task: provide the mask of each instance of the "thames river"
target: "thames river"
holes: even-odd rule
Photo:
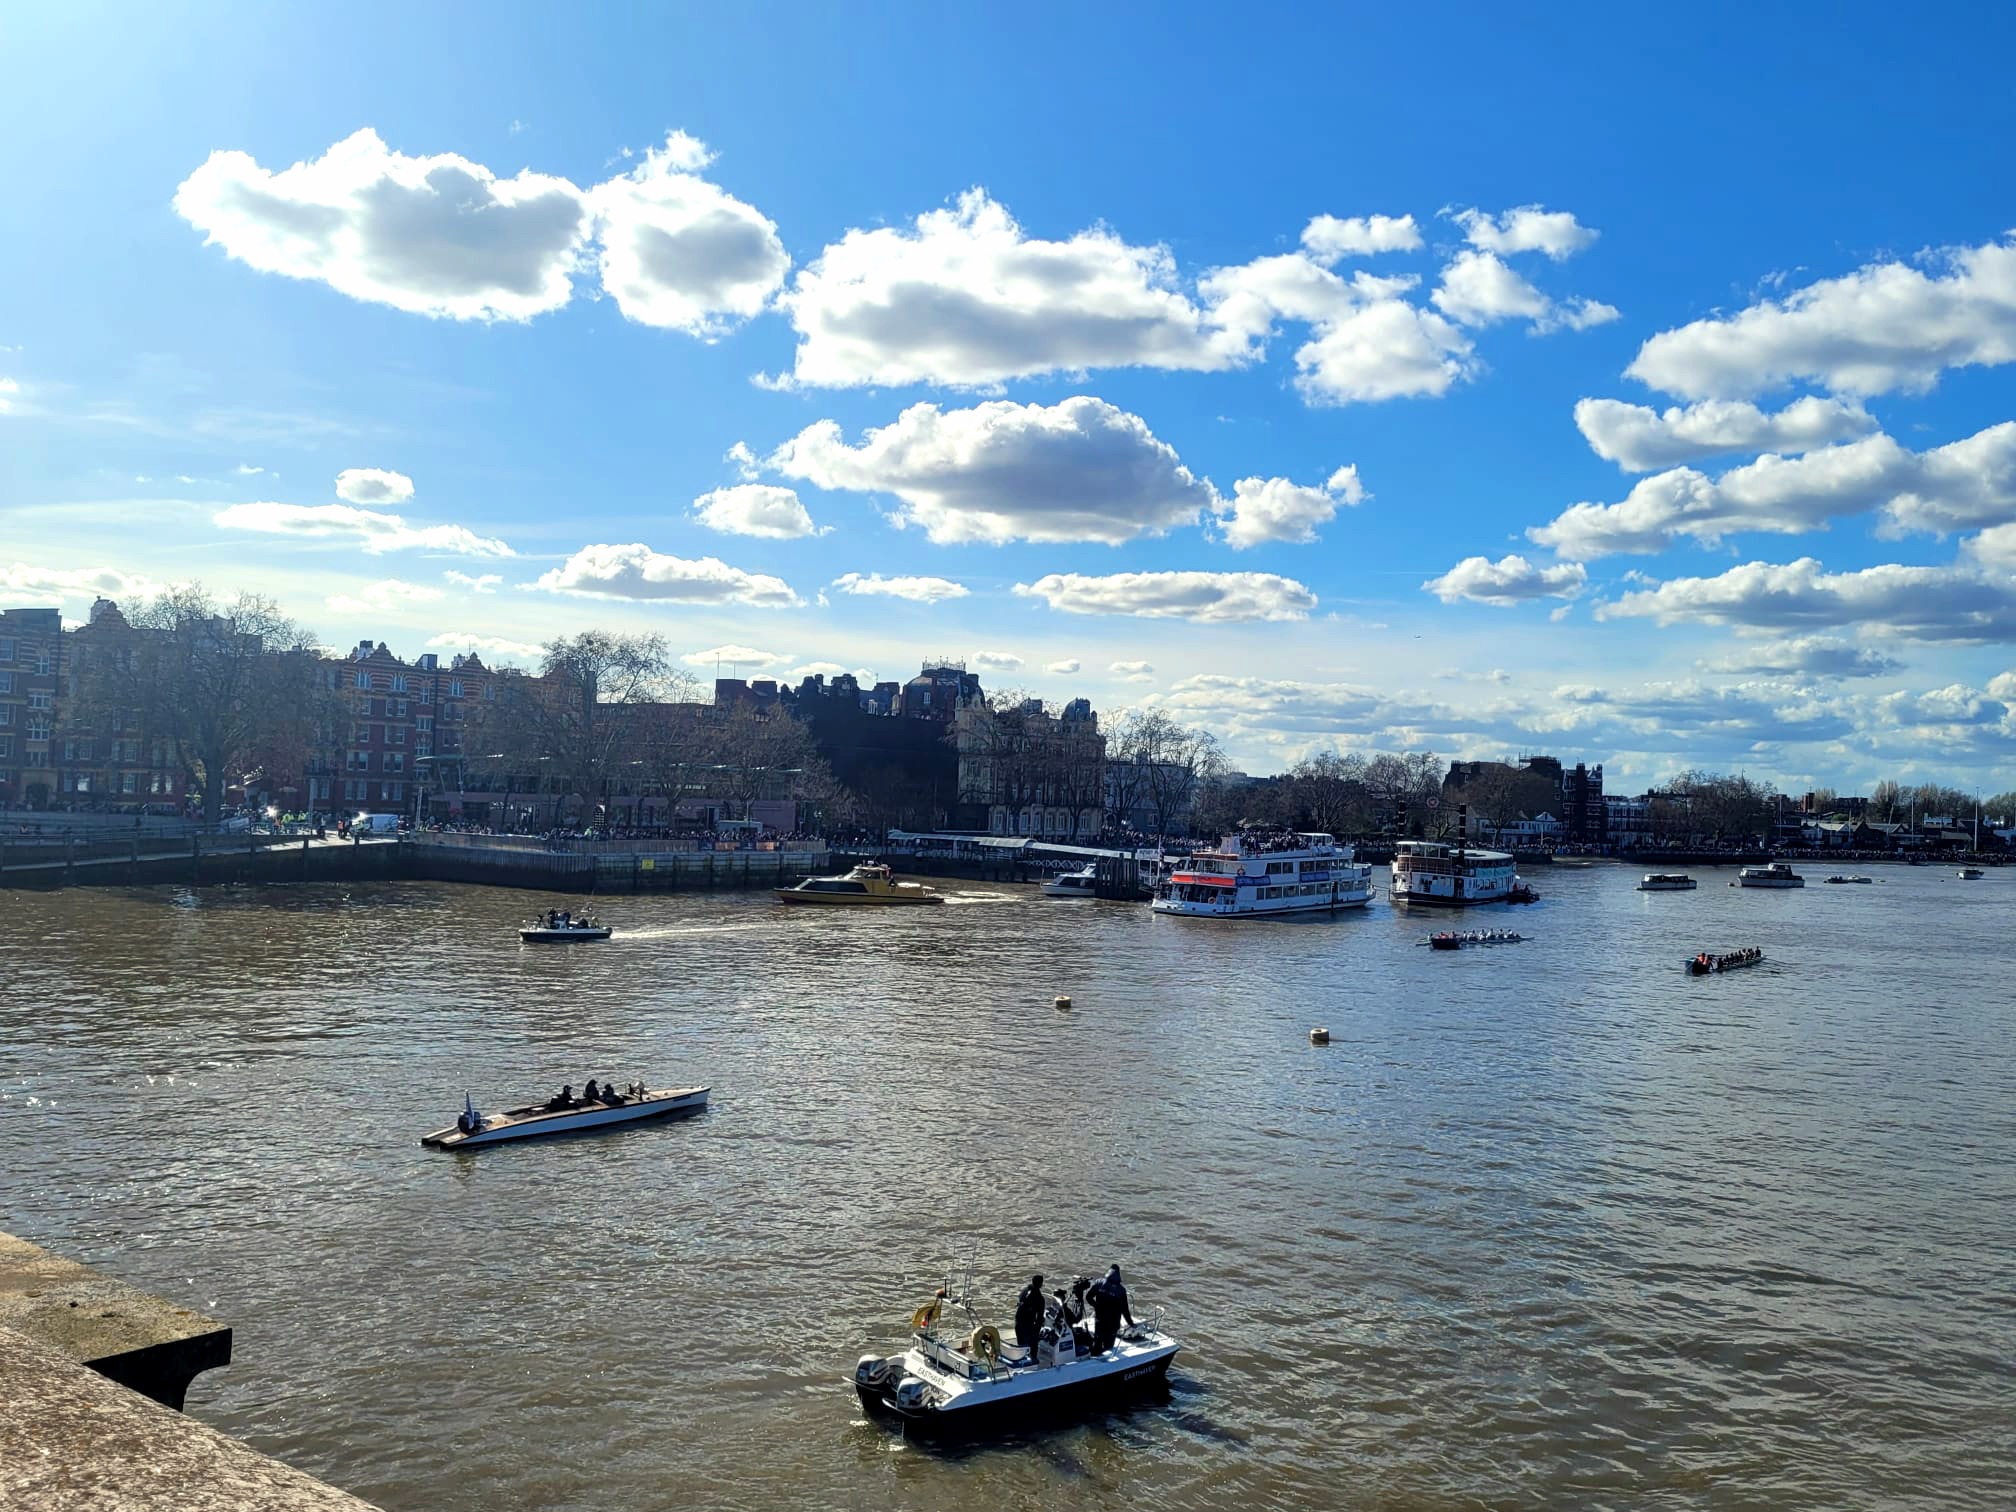
[[[11,893],[0,961],[0,1226],[232,1322],[237,1360],[191,1389],[196,1415],[395,1512],[564,1508],[1510,1508],[2005,1509],[2016,1502],[2016,869],[1964,883],[1948,868],[1877,867],[1875,886],[1739,892],[1711,868],[1694,894],[1637,894],[1634,872],[1601,865],[1535,869],[1541,904],[1469,917],[1529,932],[1528,943],[1445,954],[1420,947],[1433,922],[1386,906],[1332,920],[1226,924],[957,882],[948,908],[861,913],[779,909],[764,893],[609,898],[614,942],[568,949],[519,947],[512,929],[543,896],[440,885]],[[950,1270],[965,1271],[999,1323],[1032,1269],[1063,1279],[1115,1263],[1184,1344],[1167,1395],[1085,1424],[958,1450],[917,1445],[863,1419],[848,1382],[857,1355],[901,1348],[907,1315]],[[537,1098],[594,1076],[713,1086],[699,1119],[456,1156],[417,1146],[461,1107]],[[1683,957],[1756,943],[1762,968],[1690,981]]]

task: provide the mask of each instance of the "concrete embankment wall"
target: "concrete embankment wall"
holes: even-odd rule
[[[369,1505],[179,1413],[190,1377],[230,1361],[232,1332],[228,1325],[0,1232],[0,1507],[113,1512],[186,1512],[200,1508],[228,1508],[235,1512],[371,1512]]]
[[[56,888],[68,886],[202,885],[387,879],[405,874],[398,843],[329,844],[267,836],[205,836],[179,841],[137,838],[120,841],[46,843],[0,842],[0,888]]]
[[[832,869],[833,857],[829,851],[771,851],[580,854],[539,849],[435,844],[421,838],[401,845],[409,854],[407,875],[416,879],[577,893],[677,891],[788,886],[805,877]]]

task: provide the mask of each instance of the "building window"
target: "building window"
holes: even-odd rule
[[[31,691],[28,695],[28,707],[32,710],[50,710],[53,706],[53,695],[46,691]]]
[[[408,701],[404,699],[387,701],[386,712],[389,716],[404,718],[408,715]]]
[[[405,768],[405,756],[403,752],[391,752],[386,756],[385,770],[392,772],[403,772]]]
[[[43,750],[27,751],[24,758],[26,765],[31,768],[46,768],[49,764],[47,751]]]
[[[50,652],[45,649],[38,652],[35,663],[35,671],[37,676],[46,677],[52,675],[53,669],[53,660]]]
[[[0,759],[11,758],[13,750],[13,737],[9,735],[0,735]]]
[[[372,677],[370,673],[365,671],[359,671],[355,676],[355,686],[360,689],[370,689],[372,685]]]
[[[27,725],[26,734],[27,739],[32,742],[46,742],[50,737],[51,728],[49,720],[45,717],[38,720],[31,718]]]
[[[400,800],[403,796],[403,783],[394,782],[388,785],[386,791],[386,796],[393,800]]]
[[[433,728],[433,717],[429,715],[421,715],[416,718],[417,729],[423,733],[431,732]]]
[[[17,652],[17,641],[13,638],[0,638],[0,661],[10,662],[15,660]]]
[[[403,693],[407,691],[407,678],[402,675],[394,675],[391,680],[392,691],[396,693]]]
[[[13,671],[0,671],[0,693],[12,693],[14,676]]]
[[[128,795],[138,793],[138,774],[129,771],[121,774],[121,792]]]

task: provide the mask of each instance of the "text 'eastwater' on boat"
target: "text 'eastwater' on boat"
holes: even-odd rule
[[[1764,866],[1745,866],[1738,871],[1737,885],[1748,888],[1783,889],[1804,887],[1804,877],[1795,872],[1788,863],[1774,862]]]
[[[546,1103],[482,1114],[465,1092],[465,1107],[454,1125],[423,1136],[423,1146],[447,1150],[482,1147],[514,1140],[698,1112],[706,1106],[710,1088],[651,1089],[639,1081],[619,1090],[612,1085],[600,1086],[592,1078],[578,1098],[570,1085]]]
[[[1371,900],[1371,866],[1357,863],[1353,846],[1339,844],[1329,833],[1244,830],[1224,836],[1216,850],[1199,851],[1169,864],[1150,907],[1157,913],[1218,918],[1259,917],[1363,907]]]
[[[1650,892],[1665,891],[1694,890],[1698,884],[1692,877],[1684,874],[1654,874],[1645,874],[1637,886],[1637,890]]]
[[[775,889],[775,897],[783,903],[830,906],[897,906],[942,904],[945,896],[935,889],[917,883],[896,881],[889,866],[877,863],[863,863],[855,866],[842,876],[806,879],[792,887]]]
[[[588,916],[577,916],[567,910],[552,910],[545,914],[535,916],[531,923],[519,929],[519,938],[526,943],[572,943],[608,940],[613,932],[612,928]]]
[[[950,1281],[911,1316],[912,1340],[906,1351],[888,1356],[865,1355],[858,1360],[853,1383],[866,1408],[903,1419],[913,1427],[980,1431],[1028,1413],[1103,1407],[1163,1378],[1181,1345],[1162,1329],[1160,1313],[1136,1320],[1116,1265],[1097,1283],[1082,1279],[1070,1290],[1046,1296],[1038,1275],[1017,1301],[1013,1343],[980,1317],[970,1301],[970,1283],[957,1298],[948,1296]]]
[[[1041,890],[1045,896],[1061,899],[1091,899],[1097,896],[1097,868],[1095,862],[1076,870],[1058,874],[1042,885]]]
[[[1690,975],[1702,975],[1715,974],[1760,964],[1764,958],[1761,948],[1749,947],[1734,952],[1722,953],[1701,952],[1686,962],[1685,967]]]

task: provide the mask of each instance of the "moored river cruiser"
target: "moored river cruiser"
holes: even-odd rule
[[[1216,850],[1198,852],[1170,863],[1151,905],[1154,913],[1225,918],[1261,917],[1365,907],[1371,898],[1371,866],[1355,862],[1355,850],[1323,832],[1270,833],[1243,831],[1225,836]]]
[[[1741,887],[1774,889],[1803,888],[1806,880],[1788,864],[1783,862],[1774,862],[1764,866],[1747,866],[1739,869],[1737,881]]]
[[[1460,906],[1511,900],[1523,889],[1515,870],[1515,858],[1509,853],[1435,841],[1400,841],[1392,862],[1389,895],[1393,902],[1445,906]]]

